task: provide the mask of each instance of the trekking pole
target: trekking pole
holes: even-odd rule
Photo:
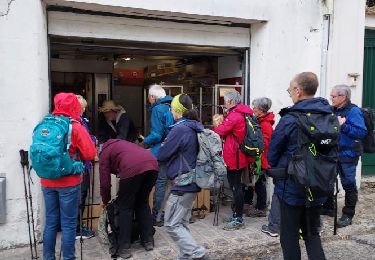
[[[26,205],[27,215],[28,232],[29,236],[29,243],[30,247],[31,259],[36,259],[34,256],[33,246],[31,233],[30,220],[29,202],[28,199],[28,193],[26,181],[26,177],[25,168],[28,167],[28,159],[24,150],[23,149],[19,151],[21,160],[20,161],[22,168],[23,172],[24,188],[24,193]]]
[[[27,165],[28,181],[29,199],[30,206],[31,210],[31,220],[33,237],[34,243],[33,241],[35,255],[35,259],[38,259],[37,252],[37,244],[35,227],[35,223],[33,211],[33,205],[31,189],[30,182],[33,184],[34,184],[31,178],[30,171],[31,173],[31,167],[29,167],[28,155],[28,151],[25,151],[27,160]]]
[[[338,195],[338,180],[336,176],[336,178],[335,185],[336,189],[334,197],[334,230],[333,234],[336,235],[337,235],[337,213],[338,203],[337,199]]]
[[[85,203],[85,202],[86,201],[82,202],[82,199],[80,199],[80,205],[79,209],[80,219],[80,224],[79,222],[80,228],[79,226],[80,230],[80,252],[81,260],[83,260],[83,240],[82,233],[83,227],[82,229],[83,222],[82,217],[83,219],[83,214],[82,210]],[[82,190],[82,186],[84,182],[84,179],[82,183],[81,181],[81,188]]]
[[[95,183],[95,160],[92,167],[92,183],[91,198],[90,215],[90,228],[92,231],[93,227],[93,213],[94,199]]]

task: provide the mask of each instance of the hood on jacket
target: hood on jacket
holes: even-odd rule
[[[173,99],[174,98],[168,95],[167,95],[164,97],[159,99],[153,104],[149,107],[150,112],[151,111],[153,107],[154,107],[160,104],[170,104],[172,101]]]
[[[199,122],[195,120],[191,120],[183,118],[181,118],[174,123],[176,124],[171,125],[170,128],[174,128],[173,127],[183,123],[186,127],[187,126],[192,129],[196,132],[202,132],[204,128],[204,126]]]
[[[230,111],[237,112],[245,114],[249,114],[251,115],[253,114],[253,110],[247,105],[241,104],[239,104],[237,105],[231,109],[230,110]]]
[[[273,112],[270,112],[268,113],[263,116],[257,118],[257,119],[259,123],[264,122],[268,122],[272,125],[274,125],[275,121],[275,119],[274,121],[275,116]]]
[[[81,106],[75,94],[71,93],[66,93],[63,92],[56,94],[54,98],[54,109],[53,114],[56,115],[61,115],[73,118],[75,120],[80,121]]]
[[[296,103],[294,106],[290,107],[289,111],[293,111],[310,112],[329,113],[333,113],[333,110],[327,99],[319,97],[318,98],[314,98],[302,100]]]

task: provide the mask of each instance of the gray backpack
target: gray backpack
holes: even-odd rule
[[[223,181],[224,177],[227,173],[226,168],[222,155],[222,143],[219,135],[212,131],[213,130],[205,129],[203,131],[198,133],[199,150],[195,169],[196,179],[196,184],[201,188],[205,189],[218,188]]]

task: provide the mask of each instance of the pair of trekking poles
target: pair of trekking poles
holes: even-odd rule
[[[31,260],[38,259],[37,246],[36,234],[35,227],[35,222],[33,210],[33,204],[32,197],[31,184],[34,184],[32,180],[30,175],[31,169],[29,161],[28,151],[22,150],[19,151],[20,155],[20,161],[23,172],[24,192],[25,200],[26,204],[27,218],[28,229],[29,239],[29,243],[31,255]]]

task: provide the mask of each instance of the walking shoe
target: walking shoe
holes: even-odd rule
[[[153,241],[149,241],[147,242],[141,242],[141,244],[145,249],[147,251],[152,251],[154,248],[154,243]]]
[[[245,215],[251,214],[249,213],[254,210],[254,206],[253,208],[252,204],[244,204],[243,211]]]
[[[87,227],[83,226],[82,226],[81,230],[78,230],[76,234],[76,239],[80,239],[82,235],[82,239],[87,239],[91,238],[95,236],[95,233]]]
[[[194,260],[210,260],[210,257],[206,254],[201,257],[197,258],[191,258]]]
[[[132,255],[130,251],[130,246],[129,248],[125,248],[119,249],[118,254],[118,256],[124,259],[128,259],[128,258],[132,257]]]
[[[237,230],[245,227],[243,221],[243,219],[241,218],[235,217],[237,218],[233,218],[232,221],[228,222],[223,228],[223,229],[228,231]]]
[[[223,221],[223,222],[227,223],[231,222],[236,218],[234,212],[232,215],[224,218]]]
[[[340,228],[345,227],[352,224],[352,219],[348,216],[344,214],[343,214],[340,219],[337,220],[337,227]]]
[[[251,217],[266,217],[267,215],[267,211],[266,209],[262,210],[254,208],[252,209],[254,210],[250,210],[246,216]]]
[[[261,231],[264,233],[265,233],[272,237],[278,237],[279,235],[278,233],[270,230],[268,225],[262,225]]]
[[[322,208],[320,214],[321,215],[325,215],[330,217],[334,217],[334,209],[324,208]]]

